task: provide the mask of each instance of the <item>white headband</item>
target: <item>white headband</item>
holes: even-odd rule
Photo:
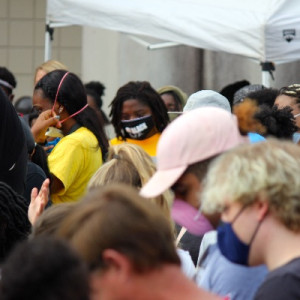
[[[0,80],[0,85],[1,85],[8,88],[12,90],[14,89],[14,87],[6,81],[5,81],[1,79]]]

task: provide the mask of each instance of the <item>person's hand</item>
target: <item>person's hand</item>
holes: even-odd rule
[[[39,193],[37,188],[33,188],[31,194],[31,201],[28,210],[28,218],[31,224],[34,225],[37,219],[42,213],[44,210],[46,205],[47,205],[49,198],[49,190],[50,180],[47,178],[43,183]]]
[[[61,124],[60,124],[59,120],[55,114],[55,113],[50,110],[46,110],[40,114],[33,126],[32,125],[31,131],[33,135],[35,142],[40,143],[44,143],[46,139],[46,138],[45,134],[48,128],[52,126],[54,127],[61,128]]]

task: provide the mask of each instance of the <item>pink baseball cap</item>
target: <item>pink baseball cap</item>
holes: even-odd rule
[[[189,165],[199,162],[226,151],[240,144],[249,142],[248,138],[241,136],[239,131],[236,116],[223,109],[215,107],[202,107],[183,114],[172,122],[163,132],[158,143],[157,152],[157,171],[141,190],[140,194],[147,198],[156,197],[172,186],[181,176],[185,171]]]

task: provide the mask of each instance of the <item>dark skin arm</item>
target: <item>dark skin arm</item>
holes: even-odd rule
[[[64,186],[60,179],[58,179],[55,175],[51,174],[52,176],[51,181],[50,192],[51,194],[56,193],[57,193],[63,189],[64,189]]]

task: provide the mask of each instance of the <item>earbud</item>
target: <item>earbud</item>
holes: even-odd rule
[[[63,111],[63,107],[61,105],[58,110],[59,114],[60,113]]]

